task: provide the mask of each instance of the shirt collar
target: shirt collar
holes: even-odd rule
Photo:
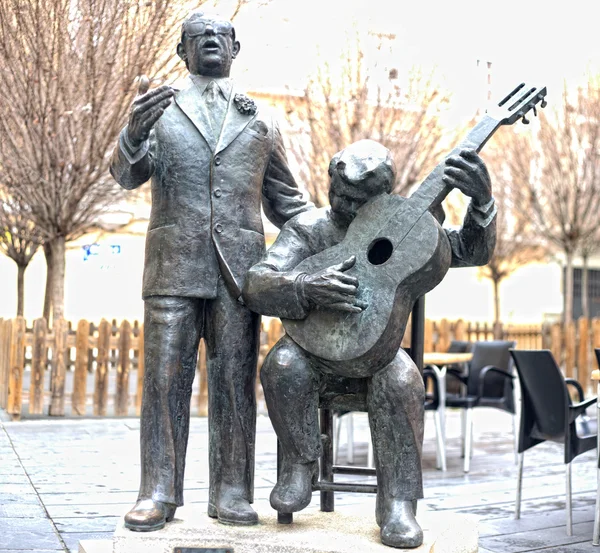
[[[233,86],[230,78],[216,78],[208,77],[200,75],[190,75],[192,81],[196,86],[199,90],[201,95],[203,94],[206,88],[211,81],[213,81],[217,84],[220,91],[224,99],[228,100]]]

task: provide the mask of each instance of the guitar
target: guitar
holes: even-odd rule
[[[441,161],[409,198],[391,194],[379,194],[359,209],[342,242],[302,261],[295,270],[311,274],[355,256],[357,262],[345,273],[359,279],[358,298],[368,305],[361,313],[351,313],[320,307],[311,310],[304,320],[281,319],[287,334],[306,351],[333,364],[344,364],[348,376],[352,376],[353,369],[362,372],[365,367],[382,366],[390,362],[398,351],[414,302],[441,282],[450,266],[451,252],[445,233],[430,211],[442,202],[451,190],[442,180],[445,164]],[[531,109],[536,114],[536,106],[546,107],[546,88],[527,87],[523,82],[485,114],[450,156],[465,148],[471,148],[479,152],[495,132],[503,125],[511,125],[520,120],[528,124],[526,116]]]

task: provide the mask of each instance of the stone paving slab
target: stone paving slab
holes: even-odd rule
[[[119,419],[43,419],[4,423],[0,428],[0,520],[10,520],[15,538],[25,538],[24,527],[14,528],[15,521],[34,520],[43,522],[40,542],[31,547],[25,542],[17,544],[21,551],[77,551],[78,540],[109,539],[112,534],[110,528],[135,502],[139,480],[139,421],[132,418]],[[564,540],[564,469],[560,447],[553,444],[542,444],[526,454],[521,521],[512,520],[516,472],[510,432],[510,417],[492,410],[480,409],[475,414],[474,453],[470,475],[463,475],[460,451],[460,417],[458,412],[449,412],[447,432],[447,473],[435,470],[435,440],[431,418],[427,416],[423,460],[425,495],[424,505],[436,512],[474,514],[482,520],[482,547],[492,553],[503,553],[502,543],[511,543],[528,548],[527,535],[538,532],[543,553],[588,553],[592,535],[587,526],[593,519],[596,492],[595,451],[580,456],[574,463],[573,478],[575,521],[580,531],[567,546]],[[185,504],[203,514],[206,510],[207,492],[207,419],[194,418],[191,423],[185,494]],[[275,481],[275,437],[267,418],[259,415],[257,438],[257,507],[269,513],[268,496]],[[368,426],[365,413],[355,416],[355,462],[364,465],[367,456]],[[361,505],[371,517],[373,496],[361,494],[335,494],[336,510],[343,514],[352,505]],[[345,462],[345,432],[341,433],[340,459]],[[318,512],[317,493],[306,514]],[[4,534],[0,532],[0,547],[13,552],[1,538]],[[372,478],[363,478],[358,481],[373,482]],[[47,544],[53,535],[57,541]]]
[[[51,522],[48,518],[5,518],[0,518],[0,534],[2,541],[2,546],[8,549],[29,549],[44,548],[49,549],[61,547],[61,543],[57,535]]]

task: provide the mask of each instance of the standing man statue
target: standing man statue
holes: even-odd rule
[[[284,335],[268,354],[261,369],[261,378],[270,418],[281,444],[283,456],[282,470],[270,498],[272,507],[283,514],[303,510],[311,501],[313,480],[317,473],[317,463],[322,451],[318,420],[319,389],[327,374],[367,379],[367,403],[378,483],[376,519],[381,528],[381,540],[386,545],[402,548],[418,547],[423,541],[422,531],[415,518],[414,505],[423,495],[421,460],[424,409],[424,390],[423,379],[411,358],[401,348],[389,363],[361,365],[353,361],[330,361],[311,354],[301,347],[288,335]],[[304,319],[314,309],[358,313],[367,307],[357,296],[361,282],[345,272],[355,264],[355,257],[311,274],[296,269],[302,261],[342,242],[361,205],[381,194],[389,194],[395,181],[395,167],[389,150],[374,141],[364,140],[351,145],[334,156],[329,167],[331,207],[303,213],[288,222],[262,261],[248,272],[243,295],[248,306],[261,313],[288,319]],[[440,233],[443,244],[437,255],[440,272],[450,267],[487,264],[494,250],[496,209],[491,193],[491,183],[484,163],[474,150],[463,150],[460,154],[447,158],[443,181],[472,198],[461,231],[450,230]],[[438,209],[435,216],[441,219],[444,211]]]
[[[152,178],[152,208],[147,236],[143,291],[145,303],[145,371],[141,421],[141,484],[137,503],[125,517],[125,527],[139,532],[161,529],[183,503],[183,484],[192,388],[201,336],[206,340],[209,401],[209,467],[210,473],[208,515],[226,524],[256,525],[257,513],[252,509],[256,411],[254,390],[259,339],[260,318],[243,304],[241,297],[246,272],[265,253],[260,204],[268,217],[278,228],[292,217],[312,207],[303,200],[287,165],[281,134],[270,120],[262,120],[253,101],[237,91],[229,78],[232,62],[241,49],[231,22],[194,12],[184,21],[177,52],[190,72],[185,88],[177,91],[165,85],[140,95],[134,102],[127,125],[123,130],[111,162],[111,174],[122,187],[132,190]]]

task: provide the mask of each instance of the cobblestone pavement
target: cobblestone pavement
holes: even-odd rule
[[[0,423],[0,553],[76,551],[80,539],[109,539],[119,519],[135,503],[139,479],[139,422],[136,418],[114,419],[46,419]],[[573,474],[575,536],[568,538],[564,530],[564,467],[559,446],[544,444],[527,453],[521,521],[512,521],[516,473],[509,415],[482,408],[475,413],[474,451],[471,472],[464,476],[460,455],[459,412],[449,412],[447,434],[448,472],[435,470],[434,432],[431,415],[427,415],[423,463],[427,509],[476,514],[481,518],[480,531],[481,552],[509,553],[542,550],[546,553],[580,553],[590,551],[596,484],[595,451],[584,455],[575,462]],[[185,488],[185,502],[204,511],[207,499],[207,420],[194,417],[191,427]],[[268,496],[275,482],[275,437],[267,417],[259,416],[257,441],[256,500],[259,510],[269,509]],[[354,463],[365,464],[367,458],[368,428],[366,413],[354,414]],[[372,512],[374,496],[357,494],[336,494],[336,509],[342,510],[345,505],[364,503],[366,512]],[[342,428],[340,453],[342,463],[346,454],[344,424]],[[310,509],[318,509],[318,498],[316,493]]]

